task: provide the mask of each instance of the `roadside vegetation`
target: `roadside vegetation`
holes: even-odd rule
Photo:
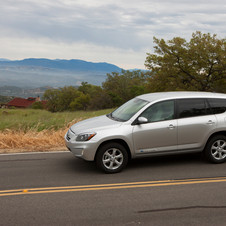
[[[62,112],[52,113],[46,110],[22,109],[0,109],[0,149],[23,149],[38,150],[42,150],[50,148],[57,148],[64,147],[64,136],[69,127],[75,123],[85,119],[101,115],[106,114],[112,111],[113,109],[102,110],[98,111],[90,111]]]

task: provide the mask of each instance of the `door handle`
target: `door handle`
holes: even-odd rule
[[[174,124],[170,124],[167,128],[171,130],[175,128],[176,127],[172,125]]]
[[[211,125],[215,123],[216,122],[214,122],[211,120],[210,120],[206,123],[209,125]]]

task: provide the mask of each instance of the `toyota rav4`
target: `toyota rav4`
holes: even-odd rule
[[[81,158],[88,161],[95,161],[100,169],[107,173],[115,173],[121,171],[126,165],[129,159],[133,158],[163,155],[186,153],[203,152],[208,160],[214,163],[223,163],[226,159],[226,94],[198,92],[163,92],[161,93],[152,93],[139,96],[127,102],[109,114],[85,120],[75,124],[69,129],[65,136],[65,144],[74,156]]]

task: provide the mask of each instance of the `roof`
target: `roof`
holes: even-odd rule
[[[19,98],[15,98],[9,102],[8,103],[7,105],[9,106],[22,107],[27,107],[33,104],[36,100],[37,99],[29,97],[28,99]]]
[[[184,98],[226,98],[226,94],[217,93],[205,92],[196,92],[194,91],[190,92],[176,91],[174,92],[164,92],[154,93],[144,94],[137,97],[138,98],[151,102],[158,100],[179,99]]]

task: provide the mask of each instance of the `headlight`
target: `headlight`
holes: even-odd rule
[[[76,141],[88,141],[89,140],[97,134],[95,133],[85,133],[83,134],[79,134],[76,139]]]

